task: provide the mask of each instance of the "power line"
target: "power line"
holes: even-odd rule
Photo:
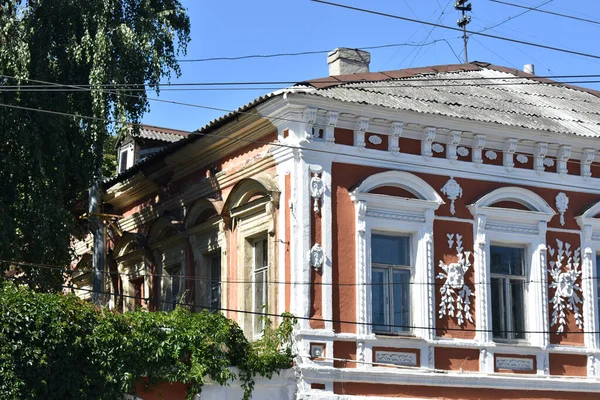
[[[337,7],[391,18],[403,20],[408,22],[419,23],[451,30],[463,32],[462,29],[430,22],[400,16],[371,10],[331,2],[323,0],[311,0],[311,1]],[[465,32],[472,35],[477,35],[494,39],[517,43],[529,46],[541,48],[569,54],[592,58],[596,59],[600,59],[600,56],[592,54],[561,48],[511,38],[474,31],[467,31]]]
[[[390,286],[395,285],[392,283],[360,283],[332,282],[326,283],[322,282],[302,281],[279,281],[265,280],[266,283],[276,285],[308,285],[342,287],[365,287]],[[79,272],[86,273],[93,273],[93,269],[81,268],[71,269],[67,267],[48,264],[44,264],[5,260],[0,260],[1,263],[18,266],[26,266],[63,272],[66,276],[71,276],[75,273]],[[252,280],[218,280],[193,276],[188,276],[184,275],[179,277],[185,282],[202,282],[215,283],[238,284],[252,284],[257,282]],[[169,274],[148,273],[142,274],[110,271],[106,274],[113,276],[123,276],[140,278],[144,277],[165,278],[171,278],[174,276]],[[405,282],[400,285],[444,287],[447,283],[435,282]],[[551,281],[521,280],[514,280],[512,283],[523,285],[536,284],[544,284],[548,285]],[[480,286],[490,286],[495,283],[494,282],[474,282],[467,285],[475,287]],[[580,277],[577,279],[582,281],[589,280],[600,283],[599,277]],[[436,277],[435,280],[442,280]]]
[[[497,0],[489,0],[489,1],[519,8],[528,9],[528,10],[553,15],[570,19],[576,20],[593,24],[600,25],[600,21],[592,20],[574,16],[545,10],[537,9],[541,6],[533,7],[529,7],[521,5],[503,1]]]
[[[373,323],[312,317],[294,316],[297,320],[304,320],[322,322],[328,322],[342,324],[366,326],[371,326],[417,330],[449,331],[470,332],[495,333],[493,329],[464,328],[448,327],[431,327],[408,325]],[[224,308],[213,308],[209,306],[198,305],[193,303],[178,301],[170,301],[153,298],[142,298],[143,300],[162,304],[176,305],[198,309],[213,311],[221,311],[235,313],[274,317],[280,318],[282,316],[278,314],[265,312],[259,312],[236,309]],[[554,334],[598,334],[600,331],[579,331],[567,332],[550,330],[546,331],[522,330],[501,330],[505,333]],[[94,291],[93,289],[77,288],[66,285],[62,285],[63,288],[71,290],[77,290],[86,292],[125,298],[136,299],[140,299],[134,296],[103,291]]]
[[[553,1],[554,0],[548,0],[532,8],[526,7],[529,8],[525,11],[513,16],[510,16],[506,19],[490,27],[486,27],[478,32],[483,32],[489,30],[491,30],[505,23],[513,20],[531,11],[536,11],[538,8],[543,6]]]
[[[235,61],[247,59],[264,59],[282,57],[298,56],[322,54],[327,54],[332,51],[330,50],[321,50],[297,52],[262,54],[257,54],[237,56],[211,57],[207,58],[187,59],[178,59],[177,62],[200,62],[223,61]],[[421,47],[425,45],[432,44],[438,41],[442,41],[440,40],[433,41],[426,44],[422,43],[421,44],[409,42],[360,47],[359,47],[354,50],[371,50],[396,47]]]

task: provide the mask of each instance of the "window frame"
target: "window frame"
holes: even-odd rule
[[[523,293],[522,294],[524,300],[527,296],[528,287],[527,282],[528,271],[530,270],[527,262],[528,258],[528,251],[527,247],[511,244],[494,242],[490,244],[490,295],[492,311],[491,317],[492,323],[492,337],[495,342],[505,342],[510,343],[527,342],[526,316],[528,315],[527,301],[523,301],[521,309],[522,315],[521,315],[524,328],[524,337],[516,337],[517,332],[513,326],[514,313],[513,308],[512,281],[521,281]],[[492,264],[491,260],[492,254],[492,247],[496,247],[516,249],[522,250],[521,263],[522,275],[509,274],[503,274],[492,272]],[[502,303],[503,313],[504,337],[495,336],[493,324],[494,322],[494,307],[492,287],[494,279],[502,279],[503,299]]]
[[[350,195],[355,205],[356,230],[357,322],[358,335],[374,338],[379,333],[373,331],[372,310],[372,292],[370,288],[372,283],[371,238],[372,232],[383,232],[399,235],[410,235],[411,241],[412,286],[410,291],[412,336],[433,340],[435,335],[435,320],[434,292],[433,227],[434,213],[444,202],[439,194],[427,182],[412,174],[401,171],[388,171],[367,177]],[[374,189],[386,186],[397,187],[408,191],[416,197],[409,198],[370,193]]]
[[[371,243],[373,243],[373,236],[400,237],[408,238],[408,265],[377,263],[373,261],[373,248],[371,245],[371,320],[372,324],[371,328],[374,334],[391,335],[412,335],[412,320],[414,312],[412,308],[411,293],[412,280],[414,275],[414,264],[412,235],[408,234],[371,231]],[[394,293],[392,290],[390,296],[390,287],[394,287],[393,276],[395,271],[408,271],[409,279],[407,283],[408,297],[408,329],[395,330],[396,326],[393,316],[395,315],[396,311],[394,307]],[[387,311],[384,316],[388,321],[384,321],[384,325],[376,325],[373,321],[373,288],[375,287],[373,281],[373,271],[377,269],[384,270],[388,283],[384,283],[387,287],[387,292],[384,288],[384,297],[387,301]],[[387,326],[388,329],[377,329],[376,326]]]
[[[252,255],[252,310],[253,314],[252,323],[252,334],[256,337],[260,336],[264,328],[264,316],[269,313],[269,272],[270,268],[269,257],[269,235],[265,232],[255,237],[248,239],[251,241]],[[257,294],[258,288],[256,276],[262,274],[262,290],[263,304],[257,304]],[[262,262],[260,267],[257,261],[257,243],[262,247]]]

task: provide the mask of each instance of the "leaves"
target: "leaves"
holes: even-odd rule
[[[236,366],[245,391],[245,398],[250,398],[256,374],[269,377],[279,370],[290,367],[293,357],[290,340],[295,319],[289,314],[284,315],[281,323],[276,329],[269,321],[262,339],[254,343],[248,342],[238,325],[219,313],[193,313],[181,308],[169,313],[160,312],[150,313],[139,311],[123,314],[95,308],[72,295],[36,293],[8,282],[0,283],[0,399],[82,399],[113,400],[125,393],[133,393],[136,382],[143,378],[152,383],[177,381],[188,385],[189,399],[202,390],[207,378],[219,384],[226,384],[236,377],[230,367]]]
[[[64,265],[70,261],[69,247],[72,235],[78,232],[77,216],[85,210],[85,203],[81,202],[92,182],[99,178],[104,150],[114,152],[108,142],[115,133],[123,131],[126,122],[138,123],[149,106],[144,88],[157,88],[160,80],[180,71],[176,60],[179,53],[184,53],[189,39],[190,23],[179,0],[158,0],[148,1],[126,0],[5,0],[0,5],[0,139],[0,259]],[[25,267],[27,283],[40,291],[59,290],[63,277],[52,269],[35,270]],[[44,85],[35,91],[21,90],[32,85]],[[0,273],[10,267],[10,263],[0,264]],[[103,173],[112,173],[109,160]],[[126,88],[105,85],[135,84]],[[61,114],[51,114],[33,110],[43,110]],[[75,85],[89,85],[82,88]]]

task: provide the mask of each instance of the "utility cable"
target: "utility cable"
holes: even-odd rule
[[[600,25],[600,21],[587,19],[570,15],[544,10],[538,9],[539,6],[535,7],[530,7],[512,3],[499,0],[489,0],[489,1],[510,6],[519,8],[528,9],[528,10],[557,16],[593,24]]]
[[[481,32],[465,30],[467,34],[482,36],[498,40],[506,41],[549,50],[596,59],[600,59],[600,55],[596,55],[573,50],[540,44],[517,39],[509,38],[497,35],[488,34]],[[419,23],[451,30],[463,32],[462,29],[415,19],[377,11],[331,2],[323,0],[311,0],[311,1],[337,7],[386,17],[407,21],[408,22]]]

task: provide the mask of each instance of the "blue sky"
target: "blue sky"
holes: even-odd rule
[[[262,0],[254,1],[232,0],[209,1],[205,0],[182,0],[192,23],[191,40],[185,59],[333,50],[337,47],[362,47],[406,43],[416,45],[441,40],[426,46],[400,46],[371,50],[371,72],[423,66],[460,63],[463,59],[462,40],[459,32],[399,20],[330,6],[305,0]],[[531,11],[521,15],[525,10],[487,0],[472,0],[473,11],[468,30],[479,31],[487,28],[486,33],[599,55],[600,24],[594,24]],[[182,63],[182,77],[170,79],[172,83],[301,81],[328,75],[325,53],[311,55],[230,61],[215,61]],[[600,60],[521,45],[473,35],[468,44],[469,61],[484,61],[503,66],[522,69],[524,64],[535,63],[536,74],[546,76],[588,74],[600,74]],[[454,0],[377,0],[333,0],[339,3],[455,27],[459,14],[454,8]],[[162,90],[159,99],[231,110],[261,95],[282,86],[272,85],[247,86],[235,85],[232,90]],[[151,101],[151,110],[144,118],[143,123],[184,130],[195,130],[227,112]],[[544,4],[539,9],[600,21],[600,3],[592,0],[569,1],[565,0],[502,0],[525,6],[534,7]],[[600,89],[599,83],[582,83],[581,86]],[[504,21],[500,26],[488,29]]]

